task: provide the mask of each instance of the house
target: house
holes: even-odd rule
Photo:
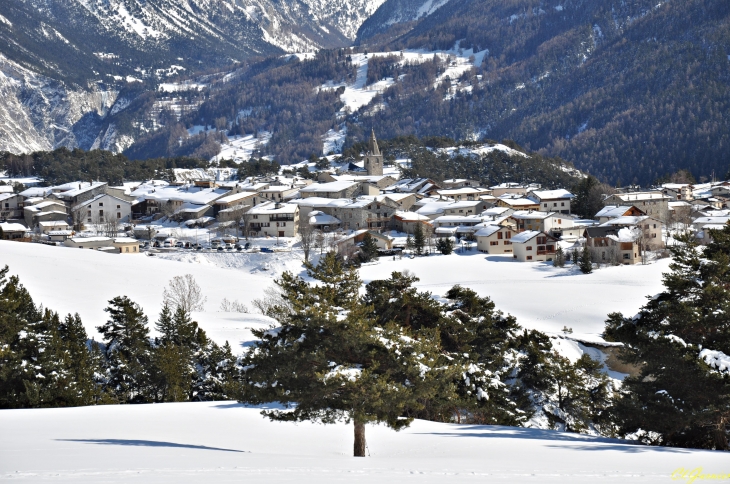
[[[328,205],[319,208],[320,210],[337,218],[342,221],[342,228],[349,230],[367,229],[380,231],[391,228],[392,217],[398,209],[397,205],[386,199],[380,199],[377,197],[362,196],[354,199],[342,199],[332,200]]]
[[[554,257],[557,245],[557,240],[545,232],[537,231],[526,231],[512,236],[511,240],[513,248],[513,257],[519,261],[523,262],[546,261],[551,261]]]
[[[416,225],[421,224],[423,229],[428,224],[428,229],[423,232],[427,232],[433,229],[432,225],[430,223],[430,218],[424,215],[408,211],[396,211],[393,216],[393,228],[399,232],[411,234],[415,233]]]
[[[23,209],[24,220],[29,227],[35,227],[40,221],[68,221],[68,216],[65,204],[57,200],[42,200],[29,205],[29,199],[26,199]]]
[[[475,180],[465,179],[447,179],[442,182],[442,186],[446,189],[456,189],[466,187],[480,187],[480,182]]]
[[[359,252],[359,245],[364,241],[366,234],[369,234],[374,240],[379,249],[389,250],[393,248],[393,238],[379,232],[364,230],[353,231],[355,232],[335,240],[335,244],[338,253],[346,256],[351,257]]]
[[[299,207],[295,204],[290,203],[266,202],[250,209],[247,213],[246,218],[248,225],[249,235],[256,236],[294,237],[297,233],[297,225],[299,221]]]
[[[516,183],[512,183],[508,182],[493,186],[489,187],[492,196],[499,197],[506,194],[518,195],[523,196],[527,194],[529,187]]]
[[[636,207],[631,205],[623,206],[606,205],[594,216],[601,224],[613,219],[626,216],[642,216],[646,215],[643,211]]]
[[[387,193],[412,193],[421,196],[430,196],[440,190],[441,186],[433,180],[429,178],[405,178],[407,179],[402,179],[390,186],[385,188],[383,191]]]
[[[487,253],[492,255],[499,254],[512,254],[513,250],[512,245],[511,238],[517,234],[511,227],[496,225],[488,225],[485,227],[481,228],[473,234],[477,242],[477,249],[481,252]]]
[[[490,195],[488,190],[479,188],[469,187],[464,187],[462,188],[446,189],[438,190],[437,194],[442,197],[453,199],[455,201],[478,200],[481,195]]]
[[[582,230],[575,226],[573,218],[563,214],[552,212],[528,211],[516,211],[504,220],[501,225],[511,225],[516,232],[531,231],[538,231],[545,232],[556,238],[574,239],[581,236]]]
[[[216,200],[213,204],[213,216],[215,216],[219,222],[231,221],[235,219],[238,212],[241,208],[244,212],[254,205],[254,200],[257,195],[256,192],[247,191],[240,192],[227,195]]]
[[[66,221],[42,221],[37,224],[37,226],[40,232],[44,234],[48,234],[53,231],[65,231],[70,230],[71,227],[69,225]]]
[[[0,220],[19,219],[23,217],[23,209],[24,199],[21,195],[10,192],[11,193],[0,193]]]
[[[555,212],[565,214],[571,214],[571,201],[574,195],[565,189],[557,189],[555,190],[535,190],[530,193],[528,197],[538,202],[539,206],[538,210],[546,212]]]
[[[130,254],[135,254],[140,252],[140,246],[139,241],[133,238],[127,237],[119,237],[112,240],[112,246],[117,249],[119,253]]]
[[[75,233],[71,230],[52,230],[47,233],[48,239],[52,242],[63,242]]]
[[[639,230],[643,239],[641,242],[643,246],[651,250],[655,250],[664,246],[662,235],[663,224],[659,219],[648,216],[625,216],[609,220],[609,221],[599,225],[599,227],[613,227],[618,229],[623,227],[630,228],[635,228]]]
[[[692,184],[686,183],[681,184],[673,183],[667,183],[661,185],[661,190],[664,195],[674,200],[691,200],[694,198],[693,194],[694,188]]]
[[[668,216],[668,202],[672,199],[660,191],[650,191],[646,192],[618,193],[608,196],[604,201],[604,206],[612,205],[619,206],[633,205],[641,210],[647,215],[659,219],[662,223],[666,223]]]
[[[388,200],[392,205],[397,206],[401,210],[410,210],[416,202],[416,195],[412,193],[387,193],[389,194],[380,195],[375,199],[382,201]]]
[[[289,186],[281,185],[272,185],[267,188],[258,192],[259,197],[264,198],[262,199],[278,202],[282,202],[287,201],[295,197],[299,190],[298,188],[293,188]]]
[[[25,226],[19,223],[0,222],[0,229],[2,229],[2,240],[18,240],[26,238],[26,234],[28,230]]]
[[[57,199],[61,201],[68,207],[72,207],[91,199],[101,194],[106,194],[107,182],[72,182],[65,184],[51,187],[51,194],[47,197]]]
[[[360,194],[360,183],[352,181],[336,181],[334,182],[313,184],[298,190],[302,198],[314,197],[331,198],[329,199],[351,198],[359,194]]]
[[[331,232],[341,227],[341,221],[337,218],[317,210],[313,210],[307,215],[309,218],[309,224],[314,228],[323,232]]]
[[[72,248],[91,249],[95,250],[102,249],[107,249],[113,247],[113,239],[106,237],[72,237],[64,240],[64,245]]]
[[[132,202],[107,194],[102,193],[71,208],[72,217],[76,220],[83,221],[84,223],[95,224],[111,221],[115,221],[118,223],[126,223],[131,221],[132,217]],[[73,215],[78,212],[78,216]]]
[[[539,203],[536,201],[529,198],[524,197],[520,197],[514,198],[508,195],[498,198],[497,197],[496,206],[501,207],[510,208],[514,210],[530,210],[539,211]]]
[[[641,249],[639,241],[640,233],[639,229],[626,227],[620,228],[609,226],[597,226],[593,227],[587,227],[584,231],[584,236],[586,240],[586,244],[592,255],[592,259],[597,262],[605,263],[624,264],[635,264],[641,261]]]
[[[206,188],[188,184],[183,186],[157,186],[143,185],[132,192],[132,196],[140,200],[145,200],[147,205],[145,213],[149,216],[159,214],[171,216],[179,214],[180,218],[187,220],[214,213],[212,207],[215,201],[231,193],[231,188]]]
[[[443,215],[476,215],[484,211],[488,204],[485,201],[477,199],[478,200],[460,201],[453,202],[443,207]]]

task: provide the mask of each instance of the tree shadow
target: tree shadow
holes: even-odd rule
[[[422,432],[423,435],[436,435],[448,437],[470,437],[504,439],[520,439],[552,441],[602,444],[596,446],[586,445],[581,447],[592,450],[622,450],[628,452],[638,452],[659,449],[659,447],[650,447],[635,441],[631,441],[602,437],[596,437],[568,432],[563,432],[555,430],[536,429],[515,427],[499,427],[471,425],[469,426],[459,426],[466,431],[450,432]],[[676,447],[671,449],[676,451]]]
[[[246,451],[213,447],[199,445],[183,444],[161,441],[126,439],[55,439],[56,441],[85,443],[103,445],[114,445],[140,447],[158,447],[179,448],[203,450],[210,450],[240,453],[250,453],[250,451]]]
[[[223,409],[248,409],[271,410],[285,410],[288,408],[283,405],[278,403],[273,403],[254,405],[247,404],[235,402],[228,403],[219,404],[212,406],[212,408]]]

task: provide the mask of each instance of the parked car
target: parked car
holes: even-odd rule
[[[218,252],[223,252],[224,250],[225,249],[221,246],[218,246],[217,249]]]

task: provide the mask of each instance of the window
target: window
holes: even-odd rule
[[[497,241],[490,241],[490,246],[495,246],[499,244],[499,242]]]
[[[557,219],[557,223],[560,224],[562,224],[562,219]]]
[[[104,211],[103,210],[99,210],[99,216],[102,217],[103,217],[104,213]]]
[[[623,259],[627,259],[626,260],[630,259],[630,254],[626,253],[623,254]]]
[[[656,235],[656,233],[652,233],[651,236],[651,238],[656,238],[657,233]]]
[[[255,215],[254,213],[253,218],[254,219],[258,219],[258,215]]]
[[[537,238],[537,244],[540,245],[544,245],[546,242],[547,238],[542,236]]]
[[[657,227],[657,225],[655,224],[653,224],[653,228],[656,229]]]
[[[532,260],[532,256],[528,256],[527,255],[526,260]]]
[[[103,202],[99,202],[99,207],[102,207],[103,206]]]
[[[511,232],[507,232],[506,234],[505,232],[505,237],[506,239],[510,239],[511,237]]]
[[[504,238],[503,237],[503,234],[500,232],[497,233],[497,238],[500,239]]]
[[[556,207],[557,207],[557,202],[554,202],[553,206]]]
[[[527,246],[526,249],[527,251],[531,251],[533,249],[532,246]]]
[[[542,205],[546,208],[549,206],[547,205],[549,204],[545,203]]]
[[[117,205],[117,209],[120,209],[121,207],[121,205]]]
[[[561,202],[561,207],[564,207],[565,205],[565,203],[563,202]]]
[[[511,245],[511,241],[507,240],[505,240],[504,243],[504,245]]]
[[[121,219],[121,213],[119,212],[117,212],[117,219]]]
[[[125,247],[125,252],[129,252],[129,247]]]

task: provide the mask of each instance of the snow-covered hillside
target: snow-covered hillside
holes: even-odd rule
[[[365,40],[378,34],[383,32],[395,24],[411,22],[422,19],[430,15],[450,1],[448,0],[387,0],[380,7],[368,20],[363,23],[358,33],[359,40]]]
[[[105,308],[109,299],[124,294],[141,305],[153,321],[160,311],[163,289],[172,277],[189,273],[195,277],[208,300],[204,312],[195,316],[207,331],[206,321],[221,322],[219,308],[223,299],[237,300],[251,307],[251,301],[261,296],[265,288],[273,284],[273,279],[284,270],[303,273],[300,252],[211,254],[183,253],[169,256],[172,260],[134,255],[110,255],[94,251],[7,242],[0,242],[0,267],[8,263],[11,274],[17,274],[36,301],[62,314],[79,312],[90,335],[96,335],[95,327],[106,320]],[[662,291],[661,274],[667,271],[669,259],[648,265],[608,267],[586,275],[572,267],[560,269],[541,263],[519,263],[508,257],[487,255],[474,251],[394,261],[384,257],[379,263],[363,266],[359,272],[364,282],[388,278],[393,271],[410,270],[422,280],[415,285],[439,297],[454,285],[460,284],[494,300],[498,309],[514,315],[521,326],[557,334],[566,326],[573,329],[572,337],[585,341],[599,341],[607,314],[618,310],[632,316],[645,303],[646,297]],[[228,332],[232,345],[237,346],[250,340],[249,326],[242,326],[243,332],[239,335]],[[228,323],[261,322],[243,314]],[[61,282],[48,274],[63,275]]]
[[[326,425],[271,422],[261,416],[259,408],[247,408],[233,402],[138,404],[56,409],[0,410],[0,428],[4,429],[0,447],[0,480],[19,482],[120,483],[302,483],[386,483],[407,482],[430,483],[482,483],[486,482],[525,483],[667,483],[678,468],[701,468],[704,473],[727,473],[727,455],[723,452],[637,446],[626,442],[544,430],[488,426],[445,424],[415,420],[410,428],[397,433],[382,426],[367,426],[366,435],[370,458],[352,458],[352,425]]]

